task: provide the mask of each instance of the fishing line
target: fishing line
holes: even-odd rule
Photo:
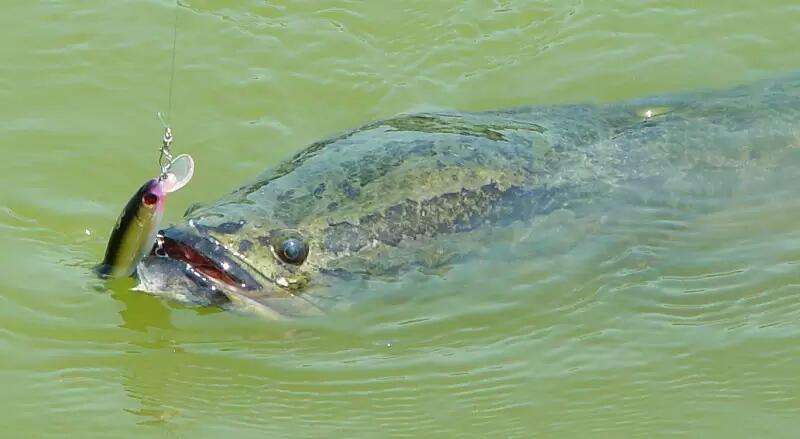
[[[157,116],[161,122],[164,129],[158,162],[161,171],[160,178],[164,179],[173,161],[173,157],[170,150],[170,147],[173,141],[173,136],[171,127],[167,120],[171,118],[172,112],[176,57],[176,50],[178,30],[179,10],[180,5],[179,0],[175,1],[171,57],[170,76],[168,88],[168,110],[166,116],[162,113],[158,111]]]
[[[173,90],[175,73],[176,55],[176,46],[178,29],[179,9],[179,0],[176,0],[175,4],[174,13],[173,39],[172,44],[171,71],[170,75],[169,88],[168,111],[167,113],[170,117],[171,115],[173,96]]]

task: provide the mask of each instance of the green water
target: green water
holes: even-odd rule
[[[653,210],[631,205],[586,218],[562,211],[504,232],[511,254],[469,262],[440,276],[412,273],[398,282],[377,286],[367,299],[324,318],[276,323],[224,312],[185,308],[128,290],[129,284],[103,285],[89,271],[102,256],[108,233],[128,195],[154,172],[161,127],[153,114],[167,109],[173,6],[169,1],[70,2],[5,0],[0,18],[0,149],[3,153],[0,197],[0,436],[152,437],[457,437],[659,437],[797,437],[800,433],[800,238],[796,170],[777,171],[771,179],[737,187],[732,197],[704,200],[719,207],[709,212],[692,212],[692,202]],[[551,1],[345,1],[289,2],[189,0],[180,7],[173,112],[177,152],[191,152],[198,164],[192,184],[169,200],[167,221],[177,221],[189,203],[214,199],[312,141],[398,112],[433,109],[477,110],[538,103],[605,102],[664,92],[738,84],[799,69],[800,6],[790,1]]]

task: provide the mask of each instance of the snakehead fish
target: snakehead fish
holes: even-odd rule
[[[189,210],[182,222],[160,231],[159,244],[137,267],[142,290],[193,303],[243,310],[273,317],[312,315],[324,312],[337,282],[395,276],[407,270],[443,263],[428,256],[450,252],[482,228],[500,228],[565,209],[577,211],[638,184],[657,189],[704,172],[734,177],[745,161],[772,157],[774,163],[797,148],[800,125],[800,75],[730,89],[669,95],[601,105],[532,106],[484,112],[437,112],[403,115],[373,123],[312,145],[214,203]]]

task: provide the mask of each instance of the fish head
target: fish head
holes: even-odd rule
[[[141,290],[184,302],[202,305],[220,305],[274,317],[321,314],[321,310],[308,291],[325,285],[327,276],[322,268],[326,256],[313,231],[287,227],[276,221],[268,222],[263,215],[257,222],[251,214],[239,215],[234,218],[229,215],[197,216],[183,223],[159,231],[155,246],[150,254],[140,263],[137,271]]]

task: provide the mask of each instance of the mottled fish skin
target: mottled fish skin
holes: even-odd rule
[[[594,201],[637,181],[658,187],[696,168],[734,169],[750,157],[777,157],[796,145],[800,126],[800,77],[796,76],[721,91],[679,94],[604,105],[535,106],[473,113],[445,112],[404,115],[378,122],[314,144],[216,202],[190,210],[185,221],[164,231],[164,235],[194,234],[224,249],[256,281],[245,289],[220,288],[220,298],[231,300],[231,305],[270,315],[307,315],[321,312],[322,287],[336,278],[387,276],[425,263],[424,254],[435,253],[443,235],[451,241],[478,228],[498,226]],[[307,260],[301,266],[284,263],[275,255],[274,243],[288,232],[300,234],[310,247]],[[156,264],[152,255],[139,267],[150,279],[156,275]],[[158,294],[160,289],[152,282],[142,288]],[[163,276],[181,276],[176,272],[164,271]]]

